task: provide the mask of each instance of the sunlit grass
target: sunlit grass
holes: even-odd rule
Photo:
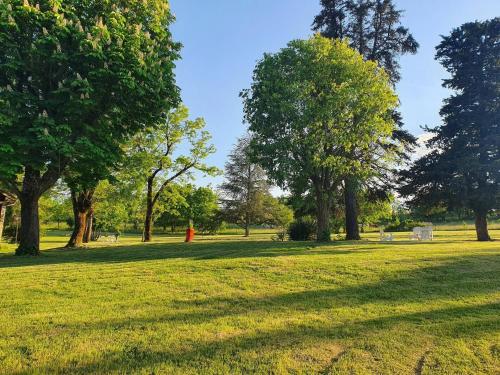
[[[180,237],[157,236],[153,244],[141,245],[139,236],[122,236],[117,244],[98,243],[85,250],[47,250],[39,257],[18,258],[12,255],[13,247],[4,245],[0,259],[0,373],[142,373],[146,374],[245,373],[293,373],[494,374],[500,372],[500,242],[476,243],[473,231],[436,232],[436,241],[425,243],[408,241],[408,233],[397,233],[393,243],[378,243],[378,234],[371,233],[359,244],[341,241],[326,245],[270,241],[271,232],[258,231],[249,239],[233,235],[198,237],[195,243],[185,245]],[[63,246],[68,237],[49,234],[42,243],[44,249]],[[500,238],[500,231],[492,231],[493,237]]]

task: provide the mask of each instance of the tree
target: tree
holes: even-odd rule
[[[418,44],[408,29],[401,25],[402,10],[397,10],[392,0],[321,0],[322,10],[315,18],[313,25],[313,30],[321,32],[323,36],[334,39],[347,39],[351,47],[357,50],[368,60],[376,61],[386,70],[393,84],[400,80],[398,57],[403,54],[417,52]],[[378,178],[372,173],[372,179],[364,180],[355,173],[348,174],[345,178],[344,185],[344,195],[346,230],[346,238],[350,240],[360,240],[358,221],[359,209],[358,195],[368,188],[378,190],[382,181],[388,191],[392,186],[390,182],[393,174],[386,165],[380,165],[380,159],[367,160],[369,156],[382,152],[389,153],[403,161],[407,160],[406,153],[416,144],[416,139],[406,131],[402,129],[403,124],[399,113],[393,110],[393,115],[398,127],[393,133],[393,145],[387,143],[382,147],[375,143],[374,147],[378,150],[365,150],[365,163],[372,163],[372,170],[377,172]]]
[[[173,19],[166,0],[147,0],[126,6],[110,1],[97,2],[78,0],[59,1],[43,0],[33,6],[27,1],[5,0],[0,3],[0,143],[0,177],[19,198],[21,205],[21,242],[15,254],[39,254],[39,231],[38,202],[41,194],[53,186],[69,165],[82,159],[95,160],[96,164],[113,159],[120,151],[120,144],[147,124],[156,123],[159,115],[178,103],[178,89],[174,84],[173,68],[180,46],[173,42],[168,28]]]
[[[213,233],[217,232],[222,224],[222,219],[219,207],[219,198],[216,192],[215,192],[209,187],[198,187],[200,188],[192,189],[186,198],[186,205],[184,208],[185,214],[185,218],[193,221],[194,227],[199,231],[203,233]]]
[[[128,217],[126,204],[127,200],[120,193],[120,191],[107,180],[103,180],[97,186],[93,195],[92,215],[92,219],[88,224],[89,226],[94,225],[95,233],[91,235],[92,231],[86,233],[90,237],[97,239],[102,232],[108,232],[119,233],[121,225],[125,223]]]
[[[266,213],[266,218],[265,223],[281,229],[285,231],[287,226],[292,222],[294,217],[292,209],[278,199],[270,195],[266,195],[264,199],[264,205]]]
[[[318,241],[330,240],[329,224],[335,190],[343,177],[353,169],[364,172],[364,164],[352,156],[355,150],[365,149],[375,141],[388,142],[394,128],[393,119],[386,115],[397,105],[397,98],[391,88],[387,74],[373,62],[366,61],[344,41],[332,40],[316,35],[308,40],[296,40],[276,54],[265,54],[255,69],[251,89],[243,91],[245,118],[254,137],[252,144],[254,156],[266,171],[269,177],[281,188],[293,191],[302,191],[311,188],[315,196]]]
[[[190,216],[188,212],[188,197],[192,192],[194,188],[191,184],[170,183],[164,190],[156,206],[155,224],[162,226],[165,231],[167,226],[171,226],[171,232],[174,233],[177,226],[187,226],[189,223]]]
[[[261,223],[265,221],[265,208],[263,198],[269,194],[269,188],[266,175],[262,167],[252,161],[250,155],[250,145],[252,138],[249,134],[239,139],[229,155],[229,160],[225,166],[225,181],[220,187],[223,197],[223,205],[226,218],[231,222],[236,224],[244,228],[246,238],[250,233],[250,226]]]
[[[379,195],[364,191],[359,198],[359,219],[361,226],[361,230],[364,231],[365,226],[378,223],[382,221],[389,221],[392,216],[392,203],[395,199],[391,196],[386,196],[383,192]]]
[[[205,122],[201,117],[194,120],[189,120],[188,109],[182,105],[176,109],[166,113],[160,123],[150,127],[135,136],[127,147],[127,160],[131,173],[135,174],[137,180],[142,181],[146,184],[146,211],[144,225],[144,242],[151,242],[155,214],[154,210],[164,190],[170,184],[184,177],[190,177],[192,171],[197,170],[210,175],[215,175],[219,171],[214,167],[209,167],[203,162],[206,157],[215,152],[215,147],[209,143],[211,138],[210,134],[204,130]],[[186,146],[188,152],[176,154],[177,149],[181,146]]]
[[[434,135],[426,144],[433,151],[419,159],[409,170],[403,173],[401,193],[409,197],[411,206],[446,206],[449,210],[467,208],[474,212],[477,238],[480,242],[490,240],[487,225],[487,216],[490,211],[499,207],[500,159],[499,97],[500,93],[498,84],[500,47],[498,40],[500,33],[500,17],[483,22],[467,23],[453,30],[449,36],[444,37],[437,47],[436,57],[450,74],[450,78],[444,80],[443,86],[454,90],[454,94],[445,101],[440,113],[443,119],[443,124],[432,129],[426,129]]]

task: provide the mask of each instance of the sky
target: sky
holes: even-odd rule
[[[319,0],[170,0],[172,10],[176,17],[172,32],[175,40],[183,44],[182,59],[176,63],[177,84],[180,88],[183,102],[188,106],[192,117],[204,117],[218,152],[208,157],[207,162],[222,169],[229,153],[236,140],[246,132],[246,126],[243,122],[242,102],[239,93],[242,89],[249,88],[254,67],[263,54],[277,52],[293,39],[305,39],[312,35],[311,24],[320,10]],[[420,45],[417,54],[404,56],[400,59],[402,79],[397,86],[405,127],[415,135],[425,137],[420,127],[424,125],[434,126],[440,123],[439,112],[443,99],[451,93],[440,86],[447,73],[434,58],[435,48],[441,40],[440,35],[448,35],[452,29],[466,22],[489,19],[500,15],[500,0],[395,0],[398,8],[404,10],[402,24],[408,27]],[[221,181],[222,177],[213,178],[197,176],[196,185],[212,184],[215,188]]]

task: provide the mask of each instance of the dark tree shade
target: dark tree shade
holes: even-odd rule
[[[414,206],[425,206],[446,205],[449,209],[460,208],[467,208],[475,211],[477,240],[489,240],[486,217],[490,211],[499,207],[500,160],[499,101],[500,93],[498,80],[500,72],[499,66],[500,46],[499,42],[500,30],[500,17],[484,22],[467,23],[456,29],[438,45],[436,57],[452,76],[444,81],[444,87],[454,90],[454,94],[445,101],[440,113],[443,119],[443,125],[428,130],[435,136],[426,145],[434,150],[417,161],[411,169],[403,174],[403,186],[400,193],[411,197],[410,203]]]

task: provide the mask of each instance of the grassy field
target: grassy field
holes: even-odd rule
[[[472,231],[437,232],[436,240],[430,243],[409,242],[407,233],[398,233],[394,243],[379,243],[374,233],[359,244],[339,241],[324,246],[311,243],[271,242],[269,233],[259,233],[248,239],[233,235],[199,238],[193,244],[183,244],[181,238],[159,236],[153,244],[141,244],[138,237],[123,237],[118,244],[99,243],[85,250],[47,250],[37,258],[19,258],[12,256],[13,247],[4,245],[0,257],[0,374],[49,373],[239,374],[259,373],[386,374],[500,374],[500,242],[477,243]],[[44,238],[43,249],[62,246],[68,238],[54,235]],[[491,235],[500,239],[500,231],[494,230]]]

